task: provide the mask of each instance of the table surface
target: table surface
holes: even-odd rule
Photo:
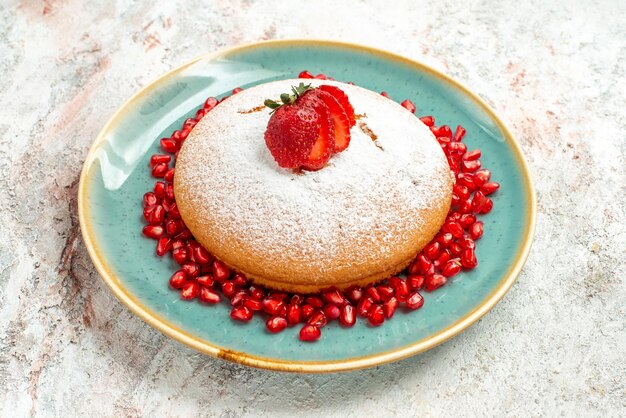
[[[626,412],[626,230],[625,223],[626,161],[626,6],[620,1],[511,2],[507,1],[431,2],[322,1],[316,2],[247,1],[177,2],[82,2],[77,0],[17,2],[7,0],[0,7],[0,196],[0,356],[0,412],[5,416],[70,416],[81,413],[96,416],[292,416],[300,411],[319,416],[416,415],[425,416],[493,415],[536,416],[544,414],[615,416]],[[131,94],[166,71],[201,54],[243,42],[294,37],[339,39],[384,48],[425,62],[466,83],[502,115],[520,141],[534,175],[538,197],[538,221],[535,241],[527,263],[514,287],[490,313],[463,334],[421,356],[368,370],[332,375],[292,375],[252,369],[203,356],[161,335],[129,312],[100,281],[81,240],[76,211],[76,195],[80,169],[92,141],[107,119]]]

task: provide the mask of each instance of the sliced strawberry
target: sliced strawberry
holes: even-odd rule
[[[317,138],[310,152],[306,161],[301,167],[308,170],[319,170],[326,164],[334,152],[335,143],[334,142],[334,126],[328,109],[322,100],[315,94],[311,94],[315,91],[310,91],[300,99],[302,105],[311,108],[316,112],[319,129]]]
[[[318,98],[322,100],[330,113],[330,116],[333,122],[334,132],[334,153],[344,151],[348,146],[351,138],[350,131],[350,123],[347,115],[340,103],[336,100],[334,96],[327,92],[320,89],[315,89],[310,94],[315,94]]]
[[[349,121],[351,127],[355,125],[356,121],[354,109],[351,104],[349,100],[347,95],[339,88],[334,86],[326,85],[320,85],[319,89],[328,93],[332,95],[339,103],[343,108],[346,114]]]

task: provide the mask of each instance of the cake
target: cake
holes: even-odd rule
[[[243,273],[252,281],[273,289],[307,293],[334,286],[343,289],[353,285],[364,286],[387,278],[403,270],[439,231],[450,208],[454,178],[442,149],[429,128],[403,107],[377,93],[352,85],[332,81],[291,79],[267,83],[244,90],[223,101],[198,123],[185,141],[177,157],[174,190],[181,217],[197,241],[211,253],[234,270]],[[280,168],[264,139],[271,112],[263,103],[268,98],[275,98],[303,81],[316,85],[338,86],[348,96],[357,119],[351,129],[349,146],[312,171]]]

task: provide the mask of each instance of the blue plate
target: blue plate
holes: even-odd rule
[[[516,141],[494,112],[476,95],[452,79],[424,65],[387,52],[350,44],[309,40],[266,42],[236,47],[199,58],[166,74],[136,94],[117,111],[98,135],[84,164],[79,189],[79,214],[83,237],[92,259],[101,276],[117,297],[142,319],[165,334],[204,353],[251,366],[295,372],[328,372],[364,368],[404,358],[431,348],[452,337],[471,325],[495,305],[515,281],[528,254],[534,230],[536,206],[534,189],[527,166]],[[229,307],[225,302],[213,307],[181,300],[178,292],[168,289],[168,278],[176,268],[172,260],[154,255],[154,241],[142,237],[142,196],[154,183],[147,168],[150,155],[157,152],[159,139],[170,134],[198,109],[208,96],[225,96],[235,87],[246,87],[274,80],[295,77],[303,68],[315,73],[321,72],[343,81],[350,81],[375,91],[387,91],[393,99],[412,99],[419,115],[434,115],[438,124],[463,125],[468,131],[465,141],[470,148],[480,148],[483,152],[482,163],[493,172],[492,178],[502,184],[494,198],[494,210],[484,218],[486,234],[477,243],[478,269],[457,275],[446,287],[425,295],[425,305],[420,311],[408,313],[400,311],[382,327],[373,328],[361,319],[353,328],[343,329],[335,322],[325,328],[321,339],[314,343],[302,343],[297,336],[298,326],[273,336],[267,332],[260,316],[247,324],[236,323],[229,318]]]

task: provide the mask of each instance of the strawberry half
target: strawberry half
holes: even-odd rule
[[[349,126],[351,127],[355,125],[356,121],[354,109],[351,104],[349,100],[347,95],[339,88],[334,86],[328,85],[320,85],[319,89],[332,95],[339,103],[343,108],[343,109],[346,114],[350,124]]]
[[[350,124],[349,119],[342,105],[336,100],[334,96],[327,92],[320,89],[317,89],[312,91],[308,94],[317,96],[324,104],[330,113],[330,117],[333,123],[334,133],[334,151],[335,153],[343,151],[348,147],[351,138],[350,133]]]
[[[307,106],[314,110],[318,116],[319,129],[317,138],[306,161],[301,167],[308,170],[318,170],[322,168],[333,154],[335,149],[334,132],[334,125],[330,113],[323,100],[318,97],[314,89],[301,98],[302,105]]]

